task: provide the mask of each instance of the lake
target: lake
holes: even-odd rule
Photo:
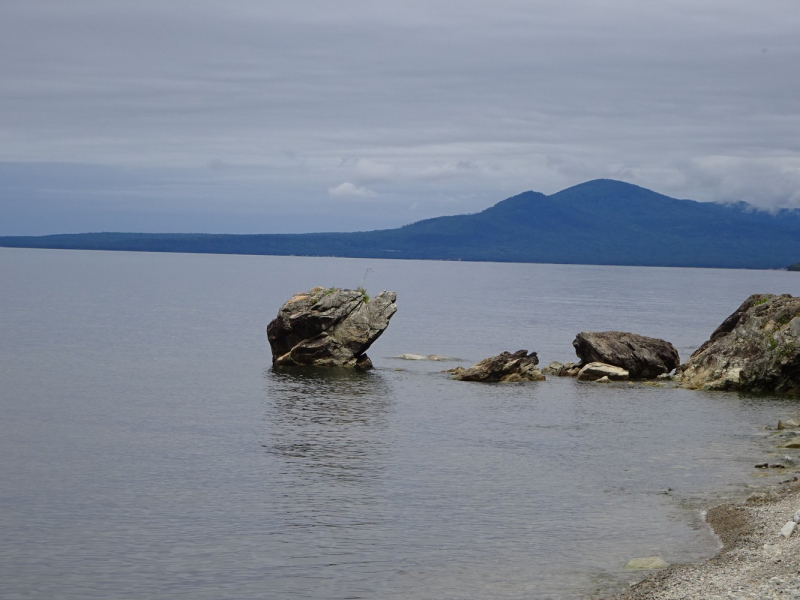
[[[623,330],[671,340],[685,360],[751,292],[800,294],[800,273],[765,271],[61,251],[2,248],[0,252],[0,524],[0,597],[5,598],[480,599],[593,598],[622,589],[640,576],[622,569],[631,557],[658,555],[673,563],[697,562],[716,553],[717,541],[703,521],[701,508],[779,479],[752,466],[792,451],[775,451],[764,426],[800,413],[798,399],[617,385],[611,387],[556,378],[528,384],[478,384],[452,381],[440,371],[508,350],[535,350],[542,363],[573,360],[572,339],[581,330]],[[369,353],[376,367],[372,372],[272,371],[264,328],[291,294],[319,285],[356,288],[363,282],[368,291],[397,290],[398,313]],[[398,360],[404,352],[452,357],[448,362]]]

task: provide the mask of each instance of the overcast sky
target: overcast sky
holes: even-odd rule
[[[765,208],[800,206],[800,4],[795,0],[552,0],[401,0],[162,1],[0,0],[0,235],[93,231],[300,232],[389,228],[432,216],[478,211],[525,189],[551,193],[589,179],[618,178],[676,197],[719,201],[744,200]]]

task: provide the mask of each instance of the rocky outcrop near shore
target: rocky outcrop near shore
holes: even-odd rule
[[[591,363],[603,363],[627,370],[631,378],[651,379],[670,372],[680,364],[678,352],[672,344],[662,339],[652,338],[632,333],[612,331],[603,332],[580,332],[573,342],[577,356],[581,359],[581,368]]]
[[[446,371],[453,374],[454,379],[462,381],[497,382],[504,382],[540,381],[545,379],[544,375],[536,367],[539,361],[536,352],[529,353],[525,350],[520,350],[514,353],[504,352],[499,355],[484,359],[468,369],[460,367]]]
[[[677,370],[682,386],[693,389],[771,392],[800,394],[800,298],[788,295],[756,294],[750,297],[714,331],[710,338]]]
[[[371,299],[361,290],[315,287],[307,292],[296,294],[279,309],[278,316],[267,326],[267,336],[271,347],[273,366],[306,366],[372,368],[372,364],[365,352],[376,339],[385,331],[397,309],[395,292],[383,291]]]

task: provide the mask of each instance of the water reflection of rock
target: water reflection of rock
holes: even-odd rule
[[[267,430],[262,444],[267,450],[284,458],[293,475],[305,479],[319,480],[320,478],[357,483],[365,478],[375,477],[382,469],[389,442],[387,416],[391,402],[392,392],[386,381],[377,373],[366,373],[343,369],[324,369],[304,368],[287,371],[267,371],[265,386],[268,397]]]

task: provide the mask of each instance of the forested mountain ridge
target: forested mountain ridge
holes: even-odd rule
[[[209,234],[86,233],[28,237],[0,237],[0,246],[171,252],[324,256],[483,261],[748,268],[784,268],[800,256],[800,210],[762,211],[742,202],[730,205],[674,199],[634,185],[612,180],[593,180],[548,196],[534,191],[519,194],[478,213],[427,219],[395,229],[350,233],[269,234],[245,235]]]

